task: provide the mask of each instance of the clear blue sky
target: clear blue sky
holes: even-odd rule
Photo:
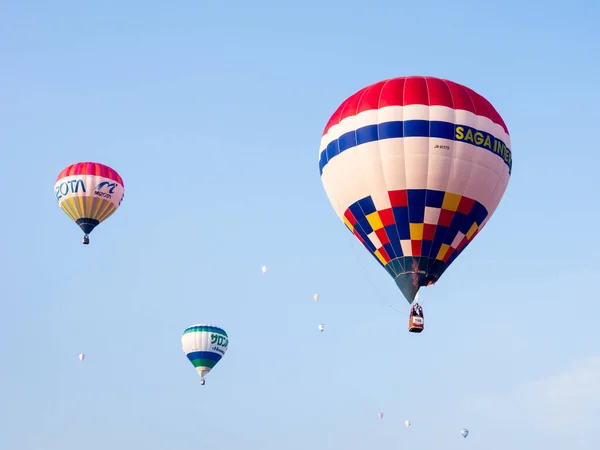
[[[600,439],[600,359],[597,298],[599,151],[598,130],[600,30],[598,2],[468,2],[316,1],[294,2],[39,1],[9,0],[0,5],[0,163],[4,193],[0,248],[1,313],[0,318],[0,448],[8,450],[132,449],[159,450],[197,447],[230,450],[380,449],[595,450]],[[419,336],[407,333],[407,304],[391,278],[346,230],[333,211],[321,185],[317,161],[321,133],[330,115],[347,96],[372,82],[401,75],[434,75],[468,85],[492,101],[510,128],[514,158],[513,175],[502,203],[485,229],[432,289],[425,290],[426,331]],[[80,245],[81,232],[57,206],[52,189],[59,170],[79,160],[99,161],[117,169],[125,181],[126,197],[118,212],[91,234],[91,246]],[[179,345],[184,328],[198,322],[220,324],[230,335],[230,350],[202,385]],[[467,440],[459,437],[462,426],[472,431]],[[408,417],[414,425],[407,431],[402,424]]]

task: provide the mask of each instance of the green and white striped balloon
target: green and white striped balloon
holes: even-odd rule
[[[204,384],[204,376],[210,372],[226,353],[228,346],[228,335],[222,328],[207,324],[196,324],[186,329],[181,337],[182,348],[187,357],[201,377],[201,384]]]

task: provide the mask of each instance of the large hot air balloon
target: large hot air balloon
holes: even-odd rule
[[[461,432],[462,437],[465,438],[469,435],[469,430],[467,429],[462,429]]]
[[[205,384],[205,375],[209,373],[225,354],[228,347],[228,336],[224,329],[212,325],[204,324],[197,324],[186,329],[183,334],[181,340],[183,350],[189,360],[193,365],[201,378],[201,385]]]
[[[89,244],[89,235],[93,229],[113,214],[121,204],[124,196],[124,186],[122,178],[115,170],[103,164],[91,162],[81,162],[69,166],[60,172],[55,183],[54,190],[56,199],[60,207],[84,232],[83,244]]]
[[[469,88],[448,80],[431,77],[412,76],[385,80],[362,89],[345,100],[332,115],[323,132],[320,149],[319,162],[322,183],[334,210],[347,227],[394,279],[410,305],[420,288],[436,283],[445,271],[483,228],[496,209],[505,191],[511,174],[512,156],[509,132],[503,120],[490,102]]]

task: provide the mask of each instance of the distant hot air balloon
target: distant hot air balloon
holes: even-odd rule
[[[409,428],[411,424],[411,421],[409,420],[405,420],[405,422],[404,423],[406,428]]]
[[[318,302],[320,297],[318,293],[317,295],[316,292],[313,297],[315,302]]]
[[[91,162],[81,162],[69,166],[60,172],[56,180],[54,188],[55,196],[60,208],[81,228],[84,233],[83,244],[89,244],[89,235],[93,229],[113,214],[121,204],[124,196],[124,186],[122,178],[115,170],[103,164]]]
[[[228,347],[228,335],[223,329],[212,325],[202,324],[197,324],[186,329],[183,334],[181,340],[183,350],[189,360],[196,369],[201,378],[201,385],[205,384],[205,375],[209,373],[224,355]]]
[[[331,117],[324,130],[320,146],[319,165],[322,183],[334,210],[347,227],[394,279],[410,305],[420,288],[436,283],[444,272],[484,227],[498,206],[508,184],[512,167],[512,156],[509,132],[503,120],[490,102],[469,88],[450,81],[432,77],[411,76],[386,80],[366,87],[345,100]]]
[[[267,272],[267,266],[263,265],[261,269],[263,274],[266,274]]]
[[[469,435],[469,430],[467,429],[462,429],[461,432],[462,437],[465,438]]]
[[[321,332],[325,331],[324,330],[324,324],[320,324],[319,323],[318,328],[320,331]]]
[[[79,353],[79,360],[82,361],[85,359],[85,354],[81,353],[80,355]]]
[[[379,412],[378,415],[379,419],[382,419],[384,414],[383,412]]]

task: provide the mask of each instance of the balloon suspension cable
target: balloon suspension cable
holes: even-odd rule
[[[381,291],[373,281],[371,277],[367,275],[365,275],[369,282],[371,284],[378,295],[380,301],[396,312],[408,318],[408,314],[404,311],[400,310],[395,307],[388,301],[385,298]],[[353,248],[352,250],[355,256],[363,270],[364,275],[366,273],[366,269],[358,252]],[[355,243],[355,239],[353,239],[347,236],[350,242],[350,247],[353,247],[352,243]]]
[[[415,298],[415,302],[417,302],[422,306],[424,306],[425,300],[427,299],[419,301],[419,294],[421,293],[417,293],[416,297]]]

